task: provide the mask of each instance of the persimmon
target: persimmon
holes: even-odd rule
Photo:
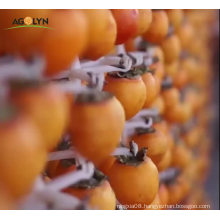
[[[149,156],[156,165],[157,165],[164,155],[167,149],[167,141],[166,134],[154,128],[149,128],[151,129],[141,129],[137,130],[137,134],[134,135],[130,137],[130,140],[132,140],[136,143],[138,144],[139,148],[146,147],[148,148],[148,158]]]
[[[108,74],[105,79],[105,84],[103,90],[111,93],[115,95],[116,97],[121,103],[124,108],[126,117],[126,121],[132,117],[141,110],[145,102],[146,96],[146,88],[144,83],[141,77],[140,76],[134,77],[120,77],[120,75],[110,75]]]
[[[188,80],[191,81],[197,77],[199,77],[200,73],[199,63],[195,58],[191,56],[187,56],[186,58],[182,59],[180,64],[182,68],[186,71],[187,71],[188,75]]]
[[[209,158],[205,155],[199,157],[194,161],[196,165],[195,164],[196,168],[196,180],[202,183],[207,179],[209,168],[210,170],[210,158]]]
[[[144,209],[144,205],[149,205],[154,199],[158,191],[159,184],[158,171],[151,159],[144,154],[144,150],[140,150],[135,157],[129,156],[128,157],[124,156],[119,156],[110,169],[109,176],[109,180],[112,187],[115,193],[117,198],[122,205],[128,205],[131,209],[133,204],[139,204],[141,205],[140,209]]]
[[[4,53],[2,42],[1,35],[0,36],[0,58]]]
[[[145,207],[145,210],[160,210],[160,207],[161,203],[159,195],[157,194],[151,204],[148,205],[146,209]]]
[[[156,11],[152,11],[152,21],[150,26],[148,29],[142,36],[145,40],[154,43],[160,43],[165,37],[167,35],[169,22],[168,19],[166,12],[162,10],[154,10]]]
[[[4,185],[0,183],[0,196],[1,194],[0,199],[0,210],[12,210],[16,208],[15,202],[11,195],[10,194],[7,189]]]
[[[189,148],[193,148],[197,147],[200,142],[200,140],[202,136],[202,128],[198,126],[195,126],[195,127],[186,132],[182,135],[182,137],[185,142],[187,147]]]
[[[150,9],[138,9],[139,13],[138,24],[138,30],[137,35],[141,35],[146,32],[148,28],[149,28],[152,21],[152,10]]]
[[[182,9],[167,9],[166,12],[168,16],[169,22],[172,26],[173,25],[175,29],[178,29],[182,23],[184,18],[184,13]]]
[[[194,208],[193,206],[193,210],[199,210],[199,208],[195,208],[200,206],[197,205],[204,204],[210,204],[210,202],[206,202],[202,201],[204,200],[204,190],[201,186],[197,186],[195,187],[194,187],[191,193],[187,199],[186,204],[192,205],[196,205],[195,206]]]
[[[149,64],[149,69],[151,72],[152,70],[154,74],[157,78],[158,76],[158,79],[162,80],[164,76],[164,66],[162,62],[158,60],[160,59],[158,58],[159,59],[155,58],[156,59],[152,61],[154,62],[150,65]]]
[[[190,188],[188,180],[185,177],[181,175],[178,177],[177,177],[176,181],[168,185],[169,199],[169,203],[170,205],[174,205],[179,203],[186,197],[189,192]]]
[[[11,82],[10,97],[14,104],[19,107],[23,109],[34,121],[38,127],[44,139],[47,150],[50,151],[55,148],[65,131],[67,127],[69,117],[70,105],[66,95],[54,84],[52,83],[45,84],[38,81],[32,80],[16,80]]]
[[[153,51],[153,55],[152,53],[153,57],[157,57],[159,62],[164,63],[164,54],[162,49],[161,46],[157,45],[158,46],[155,45],[152,49]],[[151,51],[151,48],[150,49]]]
[[[88,180],[83,180],[75,184],[64,190],[67,193],[77,197],[80,199],[84,199],[88,198],[88,202],[89,208],[93,209],[108,210],[114,210],[116,206],[116,198],[114,192],[111,187],[105,176],[99,172],[95,171],[95,172],[92,178]]]
[[[0,27],[0,31],[1,41],[5,43],[2,44],[2,49],[7,53],[17,54],[24,55],[26,58],[36,52],[36,44],[40,42],[44,33],[46,29],[44,28],[33,28],[35,27],[19,28],[8,29],[6,28],[16,27],[13,25],[14,19],[23,19],[30,16],[33,18],[40,18],[47,19],[48,15],[51,10],[47,9],[1,9],[0,12],[0,18],[1,22]]]
[[[174,87],[170,87],[172,88],[167,88],[163,90],[161,94],[164,100],[165,108],[171,108],[175,106],[179,103],[180,98],[180,94],[178,89]]]
[[[185,175],[186,177],[190,182],[194,182],[198,180],[197,165],[195,158],[189,162],[188,166],[184,168],[183,173],[184,177]]]
[[[183,195],[181,186],[177,183],[174,182],[174,183],[169,184],[167,188],[168,188],[169,196],[169,200],[168,204],[170,205],[174,205],[179,203],[182,199]]]
[[[176,34],[173,34],[166,36],[166,38],[162,41],[161,46],[163,50],[165,59],[165,62],[170,63],[171,63],[178,59],[180,55],[181,49],[181,44],[177,35]]]
[[[174,138],[174,134],[173,136],[172,132],[168,131],[170,132],[167,132],[166,137],[167,135],[167,144],[169,149],[172,150],[174,147],[175,143]]]
[[[204,103],[204,98],[205,94],[200,91],[197,90],[192,88],[193,89],[189,89],[186,91],[185,98],[186,101],[191,104],[193,112],[196,113],[200,110]]]
[[[192,158],[191,152],[187,148],[184,144],[179,144],[173,148],[172,155],[172,166],[179,167],[177,168],[183,169],[187,166]]]
[[[122,44],[128,40],[129,39],[136,36],[139,30],[139,11],[136,9],[113,9],[111,10],[117,25],[117,35],[115,44]]]
[[[85,15],[79,10],[56,10],[58,11],[53,10],[48,15],[50,23],[50,27],[54,29],[46,29],[42,38],[39,44],[40,49],[40,53],[45,57],[46,63],[46,68],[45,72],[46,76],[52,76],[58,73],[62,70],[68,69],[76,57],[80,55],[85,48],[87,40],[87,21]],[[65,54],[65,56],[62,55]]]
[[[143,107],[145,108],[150,106],[151,104],[156,98],[159,93],[159,91],[158,87],[160,87],[160,80],[151,73],[150,72],[146,72],[146,73],[142,75],[142,79],[145,85],[146,89],[146,97],[145,102]]]
[[[188,72],[182,68],[181,68],[176,72],[178,73],[174,76],[173,81],[174,86],[178,88],[178,89],[182,89],[183,88],[187,85],[189,78]]]
[[[154,120],[153,127],[156,129],[161,131],[162,132],[167,134],[169,131],[169,126],[167,122],[165,121],[167,120],[165,120],[160,117],[157,118],[159,119],[155,118]]]
[[[22,113],[12,105],[4,105],[4,107],[1,106],[0,117],[0,141],[1,145],[0,152],[1,157],[0,164],[0,178],[2,183],[7,187],[9,192],[13,197],[18,198],[25,195],[30,191],[36,177],[42,172],[46,162],[46,152],[44,144],[41,135],[31,119]]]
[[[171,77],[172,79],[176,79],[175,78],[178,72],[179,64],[179,60],[176,60],[171,63],[165,63],[164,67],[166,75]]]
[[[180,102],[171,108],[167,109],[164,114],[164,117],[170,122],[180,123],[184,123],[188,121],[192,116],[192,109],[190,104],[186,102]]]
[[[171,149],[167,149],[167,150],[164,155],[161,159],[156,165],[157,165],[158,171],[162,171],[167,169],[171,164],[172,160],[172,154]]]
[[[116,158],[114,156],[110,156],[106,158],[107,159],[102,162],[104,163],[101,163],[98,167],[98,169],[102,171],[105,175],[108,175],[110,169],[114,162],[115,162]]]
[[[178,36],[181,43],[181,47],[184,49],[188,49],[192,43],[193,37],[195,33],[194,34],[194,30],[192,26],[188,21],[184,21],[181,25],[176,31],[176,33]]]
[[[80,153],[87,158],[93,161],[97,165],[101,164],[108,156],[112,153],[119,143],[122,132],[124,127],[125,119],[125,115],[124,110],[122,106],[118,100],[111,94],[107,92],[98,92],[90,94],[84,93],[79,94],[76,100],[71,109],[70,128],[70,132],[73,144]]]
[[[92,59],[98,59],[98,58],[107,54],[113,49],[115,42],[116,38],[117,30],[116,22],[110,10],[106,9],[87,9],[83,10],[88,20],[88,26],[89,24],[88,31],[88,36],[89,36],[86,50],[83,55],[87,58]]]
[[[128,40],[124,43],[125,48],[127,52],[131,52],[136,50],[136,46],[134,40],[134,38],[132,38]]]
[[[183,175],[181,175],[177,178],[179,179],[177,180],[180,184],[182,188],[183,196],[183,198],[186,198],[188,195],[191,189],[190,181]]]
[[[200,27],[204,26],[204,24],[209,22],[210,19],[211,21],[213,14],[214,13],[209,13],[208,10],[195,10],[191,11],[188,11],[186,14],[187,18],[191,24],[197,28],[197,29],[202,28]]]
[[[169,193],[166,185],[162,183],[163,184],[160,184],[158,193],[161,205],[165,206],[168,205],[169,197]],[[166,207],[162,208],[165,209],[166,209]]]
[[[158,121],[154,121],[153,126],[156,130],[159,130],[165,134],[166,134],[167,142],[167,148],[171,150],[173,149],[174,145],[174,139],[172,134],[170,130],[170,126],[168,124],[166,120],[162,120]]]
[[[158,97],[157,95],[157,97],[149,107],[150,108],[156,108],[161,116],[162,115],[163,115],[165,107],[164,101],[162,97],[161,96],[160,94]]]

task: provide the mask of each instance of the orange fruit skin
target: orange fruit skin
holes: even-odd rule
[[[131,118],[141,110],[145,102],[146,96],[146,88],[144,83],[141,77],[136,78],[132,79],[124,78],[118,78],[107,75],[106,79],[106,83],[104,86],[103,90],[111,93],[115,95],[116,97],[121,103],[125,111],[126,119],[127,120]]]
[[[108,176],[109,172],[109,171],[111,167],[114,163],[116,159],[114,156],[110,156],[105,159],[107,160],[102,161],[104,162],[100,164],[98,168],[100,170],[106,175]]]
[[[125,115],[124,110],[122,106],[118,100],[114,96],[113,98],[97,103],[74,103],[71,110],[70,128],[70,132],[73,143],[76,148],[82,155],[91,160],[98,166],[112,153],[119,143],[122,132],[124,127],[125,119]]]
[[[169,204],[174,205],[180,203],[189,193],[191,189],[190,181],[184,176],[182,175],[181,174],[173,184],[168,185],[169,199]]]
[[[0,125],[0,141],[1,145],[0,152],[1,157],[0,164],[0,178],[2,183],[7,187],[10,194],[15,198],[19,198],[29,193],[34,182],[36,177],[43,171],[46,161],[46,152],[45,147],[40,134],[38,130],[34,125],[31,120],[31,119],[21,115],[17,115],[13,120],[7,122]]]
[[[91,209],[108,210],[115,210],[116,204],[116,198],[114,192],[111,187],[108,181],[105,180],[101,185],[94,188],[88,189],[72,188],[68,188],[63,191],[67,193],[68,193],[79,198],[80,199],[84,199],[82,198],[88,197],[89,199],[88,204],[89,202],[89,206]]]
[[[170,108],[165,111],[164,115],[166,119],[170,122],[177,123],[184,123],[190,120],[193,114],[191,105],[188,103],[184,102],[182,103],[176,104],[176,105],[172,107],[174,108]]]
[[[182,136],[184,141],[185,141],[187,147],[190,148],[194,148],[199,146],[197,145],[201,142],[200,139],[202,136],[202,128],[201,128],[197,126],[195,127],[186,133]]]
[[[150,207],[145,208],[145,210],[160,210],[160,207],[161,203],[159,195],[157,194],[152,202],[149,206]]]
[[[172,160],[172,153],[170,149],[167,149],[167,150],[161,160],[156,164],[158,169],[158,171],[162,171],[165,170],[170,167]]]
[[[184,13],[182,9],[167,9],[166,11],[169,21],[170,24],[174,26],[175,30],[179,28],[183,21],[184,17]]]
[[[188,148],[187,149],[184,145],[181,145],[174,147],[172,151],[172,166],[179,167],[177,168],[183,169],[188,166],[188,165],[190,162],[192,158],[191,152],[190,152]]]
[[[177,35],[173,34],[174,35],[168,36],[162,41],[161,46],[163,50],[165,59],[165,62],[170,63],[171,63],[178,59],[180,55],[181,49],[181,44],[179,39]]]
[[[111,10],[117,25],[117,35],[115,44],[117,45],[125,42],[129,39],[136,36],[138,32],[139,22],[139,11],[136,9],[113,9]]]
[[[166,185],[165,184],[161,184],[159,188],[158,194],[160,199],[161,205],[168,205],[169,197],[169,193]],[[165,208],[166,207],[162,208],[165,209]]]
[[[164,66],[163,62],[159,62],[161,61],[153,63],[149,66],[149,69],[154,71],[154,76],[157,77],[158,77],[158,79],[162,80],[164,76]]]
[[[110,10],[106,9],[87,9],[83,10],[87,18],[88,22],[88,42],[87,47],[84,53],[83,52],[83,57],[85,57],[91,59],[97,59],[109,53],[113,48],[115,43],[117,31],[116,23],[112,14]]]
[[[8,190],[1,182],[0,184],[0,210],[13,210],[17,208],[15,204],[15,202],[13,198],[8,191]]]
[[[162,99],[161,95],[159,95],[150,106],[150,108],[156,108],[161,116],[162,115],[163,115],[165,108],[165,106],[163,98]]]
[[[15,55],[20,55],[28,58],[35,53],[36,53],[37,47],[36,45],[42,40],[42,37],[46,29],[44,28],[35,28],[31,27],[27,28],[19,28],[11,29],[7,30],[7,28],[16,27],[14,26],[19,26],[22,24],[13,25],[13,23],[14,19],[19,20],[17,19],[23,18],[23,19],[28,16],[30,16],[33,18],[44,18],[44,19],[48,18],[48,16],[51,10],[47,9],[1,9],[0,12],[0,22],[1,20],[0,29],[0,36],[2,43],[3,41],[2,46],[0,46],[5,53],[7,53]]]
[[[148,41],[154,43],[160,43],[165,37],[167,35],[169,22],[168,19],[166,12],[163,11],[163,10],[159,10],[157,11],[153,11],[152,14],[152,22],[150,26],[146,32],[142,35],[143,38]]]
[[[178,104],[180,99],[180,94],[178,89],[173,87],[172,88],[166,89],[161,92],[163,93],[161,93],[164,100],[165,108],[171,108]]]
[[[177,73],[174,78],[173,80],[174,86],[178,88],[179,89],[181,89],[185,87],[189,81],[189,77],[187,71],[182,68],[180,68],[177,72]]]
[[[188,22],[184,22],[176,31],[176,33],[178,36],[181,43],[182,50],[183,49],[189,49],[192,43],[193,39],[195,33],[194,32],[193,26]]]
[[[166,75],[170,76],[172,79],[176,79],[175,78],[178,73],[179,65],[179,60],[175,60],[175,61],[171,63],[166,63],[164,66],[164,70],[165,68]]]
[[[153,123],[153,127],[157,130],[161,130],[160,131],[167,134],[169,131],[169,126],[168,124],[165,120],[161,120],[163,121]]]
[[[115,193],[117,198],[122,205],[128,205],[141,204],[144,210],[144,204],[147,205],[151,203],[154,199],[158,191],[159,184],[158,173],[157,169],[153,162],[148,157],[146,160],[137,166],[132,166],[121,164],[117,161],[113,164],[110,170],[109,175],[109,180],[112,187]]]
[[[125,48],[127,52],[131,52],[136,50],[134,39],[135,38],[132,38],[128,40],[124,43]]]
[[[47,150],[50,151],[54,149],[67,128],[69,118],[70,110],[70,106],[69,101],[67,97],[56,85],[52,84],[48,84],[48,85],[30,88],[26,88],[19,90],[20,89],[11,90],[11,97],[12,101],[31,117],[39,129],[43,137]],[[48,111],[51,109],[53,111]]]
[[[155,45],[154,48],[153,56],[156,57],[158,57],[159,61],[159,62],[163,64],[164,62],[164,54],[162,49],[160,45]]]
[[[152,10],[150,9],[138,9],[139,13],[138,26],[138,31],[137,35],[140,35],[147,31],[148,27],[149,28],[152,21]]]
[[[145,108],[149,107],[151,104],[156,98],[159,93],[158,86],[159,88],[159,83],[160,83],[159,79],[150,73],[146,72],[146,73],[142,75],[142,79],[145,85],[146,89],[146,97],[145,102],[143,106]]]
[[[81,54],[85,48],[87,42],[88,32],[87,20],[85,16],[82,11],[78,10],[54,10],[49,13],[49,22],[50,20],[49,26],[54,29],[46,29],[39,44],[39,53],[45,57],[46,62],[46,66],[45,75],[48,76],[53,76],[57,74],[61,71],[66,69],[70,67],[75,58]]]
[[[149,156],[156,165],[162,158],[167,150],[167,141],[166,134],[160,131],[161,130],[156,130],[156,131],[152,133],[138,134],[134,135],[129,139],[132,140],[139,145],[139,149],[146,147],[148,148],[147,152],[148,158]]]

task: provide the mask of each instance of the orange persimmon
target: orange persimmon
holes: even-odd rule
[[[47,150],[50,151],[55,148],[64,133],[68,123],[70,107],[69,101],[65,93],[60,90],[59,87],[52,83],[42,83],[38,81],[32,80],[17,80],[10,83],[10,97],[14,104],[19,107],[31,117],[38,127],[44,139]]]
[[[0,164],[0,178],[2,183],[7,187],[9,192],[13,197],[18,198],[25,195],[30,192],[32,186],[34,182],[36,177],[43,171],[46,161],[46,152],[42,137],[37,128],[34,124],[32,118],[28,117],[20,112],[14,106],[8,105],[4,105],[4,107],[0,106],[1,107],[0,116],[0,144],[1,142],[0,153],[1,157]]]
[[[85,13],[85,14],[88,20],[88,42],[86,50],[83,55],[87,58],[92,59],[98,59],[98,58],[107,54],[113,49],[115,43],[117,31],[116,23],[114,18],[110,10],[106,9],[86,9],[82,11]]]
[[[146,96],[146,88],[144,83],[141,77],[140,76],[128,78],[123,77],[119,77],[116,75],[110,75],[108,74],[105,79],[105,84],[103,90],[111,93],[115,95],[116,97],[121,103],[124,108],[126,117],[126,121],[132,117],[141,110],[145,102]]]
[[[147,30],[142,36],[144,39],[150,42],[155,43],[160,43],[165,37],[167,35],[169,22],[168,19],[166,12],[162,10],[156,10],[152,11],[152,21],[150,26]]]
[[[126,160],[117,159],[114,163],[110,169],[109,176],[109,180],[112,187],[115,193],[117,198],[122,205],[128,205],[131,210],[133,205],[138,204],[142,206],[137,208],[144,209],[144,205],[148,205],[152,203],[158,191],[159,184],[158,171],[156,167],[150,158],[142,155],[137,155],[141,157],[132,158],[124,159]]]
[[[139,11],[136,9],[113,9],[111,10],[117,25],[117,33],[116,44],[121,44],[125,42],[129,39],[136,36],[138,32],[139,24]]]
[[[107,92],[95,92],[93,93],[82,93],[77,96],[75,103],[74,102],[71,109],[70,128],[70,132],[71,138],[75,147],[82,155],[91,160],[97,165],[101,164],[114,150],[120,142],[120,138],[124,127],[125,119],[125,115],[124,110],[122,106],[118,100],[111,94]]]

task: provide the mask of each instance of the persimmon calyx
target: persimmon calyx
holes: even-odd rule
[[[153,133],[157,130],[156,129],[152,127],[148,128],[144,128],[138,127],[138,129],[137,127],[135,131],[138,135],[143,134],[149,133]]]
[[[89,179],[84,180],[80,180],[80,181],[76,183],[71,185],[70,188],[76,188],[85,189],[89,189],[99,186],[103,183],[103,181],[107,179],[107,176],[105,175],[100,171],[96,169],[94,169],[94,172],[91,178]]]
[[[150,128],[152,126],[153,122],[152,118],[150,116],[147,122],[143,117],[136,117],[138,118],[127,120],[129,121],[126,121],[124,129],[122,136],[122,143],[126,143],[127,138],[132,135],[135,134],[136,129],[142,127],[140,128],[146,129]]]
[[[125,155],[120,155],[116,156],[118,162],[126,165],[133,166],[137,166],[139,165],[146,160],[147,156],[147,147],[145,147],[141,148],[137,153],[136,150],[133,149],[135,145],[134,146],[134,142],[131,142],[130,145],[130,150],[132,153],[132,155],[131,156]]]

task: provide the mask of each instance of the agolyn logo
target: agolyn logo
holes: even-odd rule
[[[19,28],[31,28],[29,27],[34,28],[32,27],[36,28],[39,28],[54,29],[52,28],[44,25],[48,25],[49,21],[49,19],[47,18],[33,18],[29,16],[28,16],[24,18],[15,18],[12,23],[13,26],[5,29],[7,29],[7,30]]]

